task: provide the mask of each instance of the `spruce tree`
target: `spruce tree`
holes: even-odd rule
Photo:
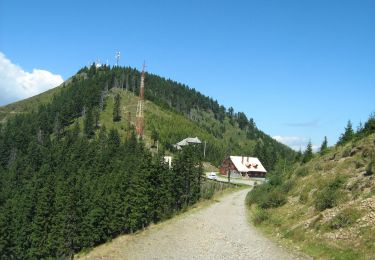
[[[93,136],[94,134],[94,122],[93,113],[92,109],[90,109],[84,114],[86,114],[84,120],[84,131],[85,135],[89,138]]]
[[[39,259],[48,257],[50,254],[49,240],[48,238],[51,231],[51,224],[52,216],[55,212],[52,210],[53,206],[54,194],[53,179],[53,174],[51,170],[47,165],[43,165],[38,175],[35,185],[37,189],[36,193],[37,195],[37,199],[35,209],[35,211],[32,222],[31,227],[32,232],[30,237],[31,245],[31,249],[29,252],[29,256],[32,258],[37,258]]]
[[[309,161],[313,158],[313,153],[311,140],[310,140],[307,145],[305,152],[304,151],[302,162],[305,163]]]
[[[375,132],[375,112],[373,113],[369,116],[369,117],[368,121],[364,124],[363,131],[366,134],[370,134]]]
[[[159,139],[159,133],[155,130],[157,129],[153,128],[151,134],[151,138],[153,141],[153,147],[157,146],[156,145],[156,143]]]
[[[302,160],[303,156],[303,154],[301,148],[300,148],[295,156],[295,159],[293,159],[297,162],[300,162]]]
[[[340,145],[344,144],[353,139],[354,135],[354,133],[351,121],[349,120],[345,129],[345,131],[340,137],[338,143]]]
[[[326,153],[328,148],[328,144],[327,137],[325,136],[321,146],[320,148],[320,152],[321,154],[325,154]]]
[[[117,93],[114,99],[113,116],[113,121],[116,122],[121,120],[120,107],[120,95],[118,94]]]

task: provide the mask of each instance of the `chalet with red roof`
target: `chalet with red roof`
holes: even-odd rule
[[[230,156],[225,158],[220,168],[220,173],[224,175],[228,175],[230,173],[233,177],[235,176],[264,178],[267,172],[261,163],[258,158],[254,157],[238,156]]]

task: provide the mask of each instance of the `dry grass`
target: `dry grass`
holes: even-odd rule
[[[357,141],[355,145],[352,143],[333,149],[327,154],[321,157],[314,158],[311,162],[299,168],[291,178],[295,184],[289,194],[288,203],[278,208],[266,210],[267,215],[259,226],[269,237],[276,237],[286,245],[294,248],[298,248],[318,259],[375,259],[375,245],[372,240],[375,235],[375,176],[366,174],[372,167],[372,162],[375,151],[375,134],[361,140]],[[337,186],[337,200],[333,207],[317,209],[315,204],[320,195],[324,194],[324,189],[339,179],[341,184]]]

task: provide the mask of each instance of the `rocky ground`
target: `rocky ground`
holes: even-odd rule
[[[118,238],[109,243],[95,248],[89,253],[81,258],[88,259],[202,259],[307,259],[307,257],[299,253],[290,251],[278,245],[266,238],[253,227],[249,223],[244,201],[246,195],[249,190],[245,189],[225,196],[210,206],[199,209],[192,210],[163,223],[152,226],[146,230],[133,235],[125,235]]]

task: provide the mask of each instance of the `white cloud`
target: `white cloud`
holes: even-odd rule
[[[59,75],[53,74],[48,71],[39,69],[35,69],[31,72],[24,71],[22,68],[14,64],[8,59],[6,58],[4,54],[0,52],[0,105],[21,99],[27,98],[38,94],[59,85],[63,82],[63,78]]]
[[[306,148],[309,141],[309,139],[304,137],[292,136],[283,136],[278,135],[272,137],[277,141],[282,143],[292,148],[293,150],[298,151],[301,149],[301,151],[304,151]],[[319,150],[319,146],[315,144],[312,144],[312,148],[314,152],[317,152]]]

